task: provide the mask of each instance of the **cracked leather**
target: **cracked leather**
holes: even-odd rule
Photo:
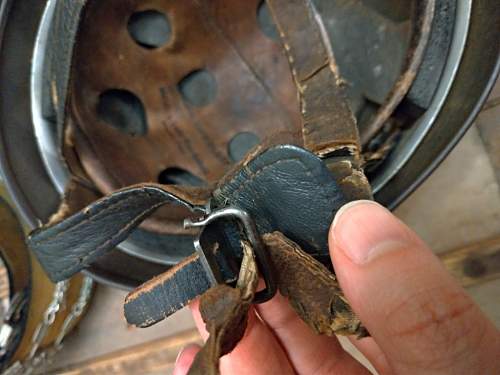
[[[328,40],[320,17],[311,1],[297,0],[267,0],[270,9],[280,34],[299,96],[302,124],[304,147],[322,157],[344,148],[359,149],[359,138],[355,120],[345,96],[344,83],[339,75],[339,71]]]
[[[277,271],[278,285],[280,293],[288,299],[291,305],[297,313],[316,333],[331,336],[335,334],[364,336],[368,334],[358,317],[354,313],[344,296],[337,279],[325,266],[306,253],[295,243],[279,232],[264,234],[263,240]]]
[[[225,178],[213,193],[215,208],[226,206],[234,206],[245,210],[254,218],[259,234],[279,231],[298,244],[307,252],[328,264],[329,260],[327,240],[328,229],[337,210],[348,201],[345,197],[342,183],[338,183],[323,162],[316,155],[296,146],[283,145],[273,147],[242,163],[241,167]],[[194,274],[192,269],[203,269],[196,254],[171,270],[149,281],[128,296],[125,309],[126,317],[129,323],[144,327],[158,322],[176,311],[204,292],[210,286],[204,272]],[[233,248],[237,248],[233,241]],[[156,298],[161,295],[165,297]]]
[[[242,241],[243,255],[242,265],[235,288],[222,284],[216,286],[207,291],[200,299],[200,312],[209,336],[203,348],[198,352],[188,373],[190,375],[207,374],[214,375],[219,374],[219,361],[220,357],[231,352],[242,338],[247,327],[248,313],[256,291],[258,282],[258,271],[252,248],[248,243]]]
[[[76,37],[80,23],[81,15],[87,0],[79,0],[65,1],[57,0],[55,5],[50,35],[48,42],[50,46],[47,58],[50,63],[47,67],[49,77],[52,82],[52,92],[50,93],[51,101],[57,116],[58,134],[58,139],[62,145],[63,135],[63,128],[66,115],[66,101],[70,76],[74,46],[74,41]]]

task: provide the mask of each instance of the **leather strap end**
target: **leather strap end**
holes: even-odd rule
[[[126,238],[142,221],[159,207],[168,203],[174,203],[184,205],[193,211],[198,210],[203,211],[203,205],[196,205],[203,202],[199,195],[191,197],[188,192],[175,188],[153,185],[140,185],[121,190],[99,200],[70,217],[50,227],[43,227],[32,232],[28,239],[28,244],[52,281],[57,282],[67,279],[87,266],[100,257],[113,249]]]
[[[125,301],[124,310],[127,323],[143,328],[150,326],[166,318],[188,304],[211,287],[209,279],[206,275],[202,264],[197,254],[194,254],[181,262],[168,271],[147,282],[127,296]]]

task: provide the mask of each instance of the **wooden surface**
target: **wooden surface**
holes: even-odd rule
[[[442,254],[440,258],[442,259],[448,271],[458,279],[464,287],[468,287],[481,284],[493,280],[500,278],[500,237],[483,241],[473,244],[448,252]]]
[[[81,375],[107,375],[118,374],[127,375],[150,374],[166,374],[172,371],[178,353],[182,348],[191,343],[201,343],[201,339],[197,331],[193,329],[168,338],[159,339],[152,341],[110,354],[94,359],[67,367],[53,370],[48,374]]]

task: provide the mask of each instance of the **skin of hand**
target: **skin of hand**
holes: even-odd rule
[[[500,374],[500,333],[446,270],[434,254],[410,229],[383,207],[371,201],[356,201],[346,205],[337,213],[329,234],[330,255],[340,283],[354,310],[365,324],[372,337],[359,340],[352,338],[352,342],[371,362],[379,374]],[[278,295],[269,302],[256,306],[249,315],[249,323],[245,335],[233,352],[221,358],[220,367],[222,374],[368,374],[370,372],[343,350],[336,338],[315,335],[293,311],[284,297]],[[190,345],[180,352],[175,366],[174,375],[185,375],[200,347]],[[195,302],[192,307],[195,320],[203,338],[207,335]]]

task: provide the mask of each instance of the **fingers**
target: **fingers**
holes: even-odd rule
[[[336,273],[346,296],[382,351],[395,373],[431,373],[443,371],[456,374],[492,373],[500,356],[500,334],[461,288],[446,271],[434,254],[401,222],[388,211],[376,203],[359,201],[349,204],[339,211],[330,232],[330,249]],[[368,350],[375,354],[376,348]]]
[[[196,355],[201,349],[198,345],[194,344],[187,346],[183,349],[179,353],[176,360],[173,375],[186,375],[190,368]]]
[[[384,353],[379,346],[372,337],[368,337],[360,340],[353,336],[350,336],[349,339],[352,345],[356,347],[377,370],[381,374],[387,375],[392,373],[392,370],[390,366]]]
[[[254,310],[251,310],[249,314],[248,326],[245,335],[232,352],[221,358],[220,365],[221,375],[237,374],[241,375],[276,374],[285,375],[294,373],[286,355],[277,340],[269,329],[256,315]],[[198,302],[191,305],[196,324],[203,338],[207,338],[207,333],[198,309]]]
[[[277,295],[272,300],[264,304],[258,305],[258,310],[259,314],[272,330],[280,342],[295,370],[299,374],[317,374],[315,375],[327,374],[331,375],[338,374],[370,374],[366,369],[346,352],[344,351],[335,337],[320,336],[315,334],[298,316],[290,306],[287,300],[282,295]]]

